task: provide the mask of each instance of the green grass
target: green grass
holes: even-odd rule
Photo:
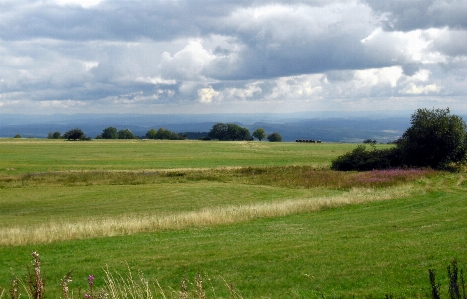
[[[50,140],[28,139],[24,140],[10,139],[0,139],[0,174],[29,173],[51,171],[89,170],[132,170],[155,169],[197,168],[256,166],[310,165],[319,166],[329,166],[331,158],[335,157],[355,147],[355,145],[278,143],[260,142],[216,142],[133,140],[129,141],[117,140],[96,140],[84,142],[75,142],[60,140]]]
[[[48,298],[60,298],[60,280],[69,270],[73,270],[72,290],[86,289],[88,274],[95,274],[97,287],[102,286],[106,268],[125,274],[128,266],[136,271],[140,270],[149,281],[158,281],[165,290],[178,289],[185,272],[192,284],[198,270],[205,274],[205,287],[212,283],[216,293],[207,298],[230,298],[230,293],[224,282],[233,283],[244,298],[384,297],[386,293],[405,298],[426,297],[429,293],[428,268],[434,268],[445,285],[445,268],[453,258],[458,258],[460,267],[465,269],[467,248],[466,185],[465,173],[424,173],[399,177],[392,176],[389,182],[383,180],[385,174],[336,173],[325,169],[331,159],[356,146],[345,144],[325,144],[206,142],[155,142],[149,141],[115,142],[75,142],[40,140],[0,140],[0,231],[15,227],[29,230],[52,223],[76,226],[84,223],[115,218],[120,222],[148,217],[177,217],[191,212],[195,217],[210,211],[220,222],[198,223],[112,236],[83,236],[69,240],[18,243],[14,245],[0,245],[0,287],[7,287],[13,273],[24,276],[33,250],[40,253]],[[223,221],[224,210],[240,212],[232,217],[233,221]],[[295,205],[300,208],[280,214],[280,209]],[[279,212],[266,213],[265,207],[279,206]],[[64,156],[75,158],[68,165]],[[136,155],[121,155],[131,150]],[[240,217],[242,213],[250,213],[247,218]]]

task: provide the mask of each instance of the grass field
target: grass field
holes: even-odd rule
[[[442,283],[446,283],[445,267],[456,257],[464,270],[467,256],[466,174],[425,171],[395,171],[360,173],[339,173],[327,169],[332,159],[354,148],[352,144],[314,144],[242,142],[156,141],[105,141],[75,142],[29,139],[2,139],[0,144],[0,287],[8,288],[13,275],[24,276],[33,250],[40,253],[48,298],[60,298],[60,280],[68,271],[73,270],[73,281],[69,285],[78,299],[78,290],[86,288],[88,274],[96,275],[96,287],[104,286],[105,268],[126,275],[129,266],[136,274],[140,270],[153,286],[157,280],[166,293],[180,289],[180,282],[186,274],[190,288],[196,289],[195,275],[201,270],[208,298],[232,298],[226,283],[233,283],[244,298],[384,297],[388,293],[397,298],[429,297],[428,267],[436,270]]]

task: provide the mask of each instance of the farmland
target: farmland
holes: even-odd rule
[[[270,298],[357,297],[384,297],[387,293],[399,297],[426,297],[429,292],[427,268],[437,269],[442,280],[447,263],[458,257],[461,267],[465,265],[467,249],[466,189],[465,173],[446,173],[430,171],[405,171],[358,173],[339,173],[327,169],[332,159],[354,148],[355,144],[317,144],[241,142],[159,141],[109,141],[69,142],[60,140],[2,139],[0,143],[0,287],[7,288],[13,274],[22,276],[34,250],[41,254],[42,268],[46,277],[48,298],[60,297],[60,278],[73,269],[72,289],[86,288],[87,275],[96,275],[96,287],[103,286],[103,268],[125,274],[128,268],[141,272],[152,283],[159,282],[163,289],[180,289],[180,281],[185,274],[192,281],[198,271],[206,275],[205,283],[213,286],[209,298],[230,298],[225,282],[234,284],[244,298]]]

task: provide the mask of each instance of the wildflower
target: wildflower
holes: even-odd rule
[[[91,287],[92,286],[95,278],[94,275],[89,275],[88,278],[88,283]]]

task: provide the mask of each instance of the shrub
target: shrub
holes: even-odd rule
[[[279,133],[275,132],[267,136],[268,141],[273,142],[282,142],[282,137]]]
[[[49,132],[48,135],[48,137],[46,138],[51,139],[61,139],[62,137],[60,132],[58,131],[54,131],[56,132]]]
[[[208,137],[212,139],[216,139],[224,141],[236,141],[234,140],[242,141],[244,140],[251,141],[252,137],[248,129],[239,126],[235,124],[231,124],[217,123],[212,128],[208,135]]]
[[[405,131],[403,135],[396,143],[396,148],[385,150],[375,150],[367,151],[364,146],[360,146],[350,152],[340,156],[332,162],[332,169],[339,170],[366,170],[391,168],[403,166],[416,167],[430,167],[436,169],[446,169],[454,166],[458,168],[466,162],[467,146],[467,125],[459,116],[451,115],[449,109],[435,109],[431,110],[423,109],[418,109],[412,116],[411,122],[412,126]]]
[[[64,139],[71,140],[88,140],[84,133],[81,129],[76,128],[66,132],[63,136]]]
[[[467,145],[467,126],[460,116],[451,115],[449,108],[445,109],[435,109],[431,110],[423,109],[418,109],[412,116],[411,122],[412,126],[406,130],[402,137],[398,140],[397,145],[403,154],[404,163],[410,166],[420,167],[445,168],[452,164],[461,164],[466,161]]]
[[[375,140],[370,139],[366,139],[362,142],[365,144],[375,144],[378,142]]]
[[[355,170],[360,171],[364,171],[378,169],[383,169],[396,168],[401,166],[400,152],[398,148],[384,149],[380,150],[373,148],[372,150],[368,150],[364,145],[359,145],[357,148],[339,157],[332,161],[331,168],[335,170],[348,171]]]
[[[118,132],[116,128],[114,127],[109,127],[105,129],[104,129],[101,135],[102,139],[117,139],[118,137]]]
[[[119,131],[118,132],[118,139],[136,139],[137,137],[132,133],[130,129],[123,129]]]

